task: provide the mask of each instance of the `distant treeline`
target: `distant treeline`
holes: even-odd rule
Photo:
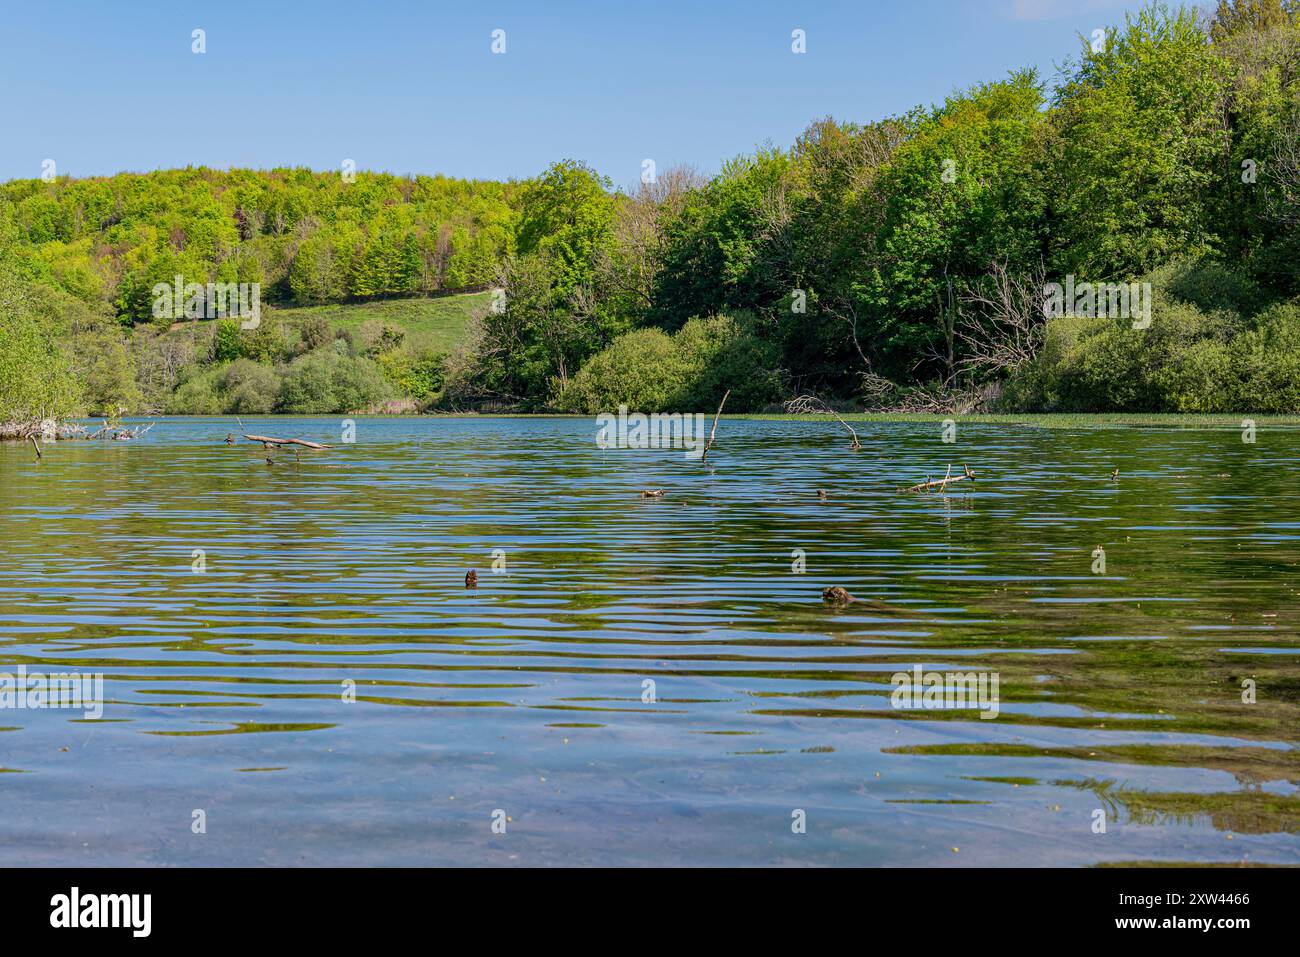
[[[260,282],[264,301],[333,302],[488,285],[495,280],[497,265],[510,253],[518,185],[421,176],[403,177],[365,172],[318,173],[303,169],[217,171],[203,167],[87,179],[21,180],[0,184],[0,223],[26,275],[89,302],[105,301],[124,322],[150,322],[154,286],[182,275],[187,282]]]
[[[731,159],[712,180],[685,169],[648,170],[639,189],[622,193],[580,161],[562,160],[531,181],[508,184],[366,174],[187,170],[90,180],[24,181],[0,185],[0,260],[7,260],[11,289],[42,288],[119,324],[151,323],[152,286],[180,274],[198,281],[258,281],[265,302],[337,302],[492,285],[503,291],[452,354],[409,356],[388,366],[424,369],[420,405],[455,409],[491,403],[529,410],[708,409],[730,387],[729,411],[755,410],[807,393],[847,407],[953,412],[1000,408],[1049,411],[1300,411],[1300,22],[1292,0],[1223,0],[1213,15],[1154,3],[1082,44],[1050,84],[1028,69],[955,93],[941,104],[865,124],[818,120],[793,145]],[[324,366],[300,351],[317,339],[347,361],[380,361],[401,339],[376,330],[368,358],[316,332],[292,335],[300,358],[226,336],[173,385],[233,361]],[[1046,288],[1103,291],[1093,300],[1061,303],[1044,315]],[[82,317],[78,322],[106,340],[122,335]]]

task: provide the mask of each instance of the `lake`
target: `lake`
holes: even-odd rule
[[[1145,862],[1300,864],[1300,482],[1300,431],[1262,426],[1253,445],[1236,429],[1062,427],[963,421],[950,445],[936,422],[856,422],[861,452],[835,421],[723,419],[706,464],[673,450],[600,450],[592,418],[357,418],[355,443],[300,454],[223,443],[233,420],[164,418],[138,442],[57,442],[38,463],[30,445],[0,445],[0,672],[103,674],[102,714],[11,705],[0,711],[0,832],[9,865],[664,865],[1069,866]],[[895,707],[896,679],[918,674],[997,676],[997,707]],[[340,443],[340,418],[248,418],[251,432]],[[966,463],[977,475],[940,495],[899,491]],[[836,607],[821,600],[825,587],[843,587],[860,601]]]

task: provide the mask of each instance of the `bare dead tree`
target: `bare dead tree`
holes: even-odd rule
[[[632,193],[619,196],[613,223],[614,243],[598,251],[595,265],[596,287],[592,294],[602,300],[610,294],[630,297],[640,308],[649,308],[653,303],[653,286],[662,265],[666,225],[680,212],[691,192],[704,186],[708,179],[692,166],[683,165],[669,168],[648,182],[642,182]]]
[[[849,338],[863,365],[863,376],[874,376],[872,361],[862,346],[858,333],[859,316],[856,307],[852,301],[846,297],[833,297],[824,301],[821,307],[823,313],[847,327]]]
[[[1045,336],[1044,287],[1045,269],[1041,263],[1028,271],[1014,272],[1004,260],[990,265],[988,281],[984,283],[967,283],[962,291],[957,335],[966,352],[960,363],[966,370],[990,373],[1009,371],[1035,358],[1041,349]]]
[[[1300,223],[1300,111],[1292,111],[1281,123],[1269,158],[1263,171],[1263,177],[1267,185],[1265,191],[1267,215],[1276,222],[1292,225]]]
[[[859,391],[870,408],[882,408],[888,404],[888,397],[899,391],[897,384],[888,378],[872,372],[862,373]]]
[[[976,411],[988,400],[984,391],[954,386],[950,380],[938,383],[900,390],[898,395],[889,405],[887,411],[905,414],[940,415],[965,415]]]

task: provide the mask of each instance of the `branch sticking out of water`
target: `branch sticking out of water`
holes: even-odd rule
[[[714,443],[718,421],[726,401],[730,394],[731,389],[728,389],[722,398],[713,422],[710,437],[701,457],[702,462],[706,460],[709,451]]]
[[[855,430],[833,409],[826,403],[815,395],[803,395],[790,400],[785,403],[785,409],[788,414],[809,414],[830,415],[837,419],[849,432],[852,438],[851,450],[858,451],[862,448]]]
[[[975,476],[973,472],[967,465],[963,465],[964,474],[952,477],[952,466],[949,464],[947,476],[939,481],[930,480],[902,490],[902,491],[913,492],[927,491],[934,488],[944,491],[947,485],[966,480],[975,482]]]

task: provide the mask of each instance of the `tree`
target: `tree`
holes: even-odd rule
[[[1230,147],[1224,114],[1229,73],[1227,64],[1207,42],[1205,30],[1194,11],[1153,5],[1126,17],[1125,28],[1109,31],[1100,51],[1085,44],[1083,55],[1060,90],[1053,116],[1050,166],[1051,202],[1047,220],[1053,243],[1048,265],[1058,274],[1072,273],[1095,281],[1132,278],[1175,256],[1221,248],[1217,199],[1227,178]]]
[[[63,418],[73,413],[79,399],[69,363],[33,304],[33,288],[16,277],[10,267],[0,262],[0,371],[0,438],[39,432],[42,421]]]
[[[1293,0],[1218,0],[1211,27],[1211,35],[1216,42],[1220,42],[1233,35],[1245,31],[1267,30],[1284,26],[1293,21],[1300,6]]]
[[[592,279],[598,255],[611,239],[614,205],[609,192],[611,184],[584,164],[571,160],[554,163],[545,173],[526,185],[521,201],[520,221],[516,241],[519,254],[539,254],[549,261],[557,298],[564,299],[578,286]]]

